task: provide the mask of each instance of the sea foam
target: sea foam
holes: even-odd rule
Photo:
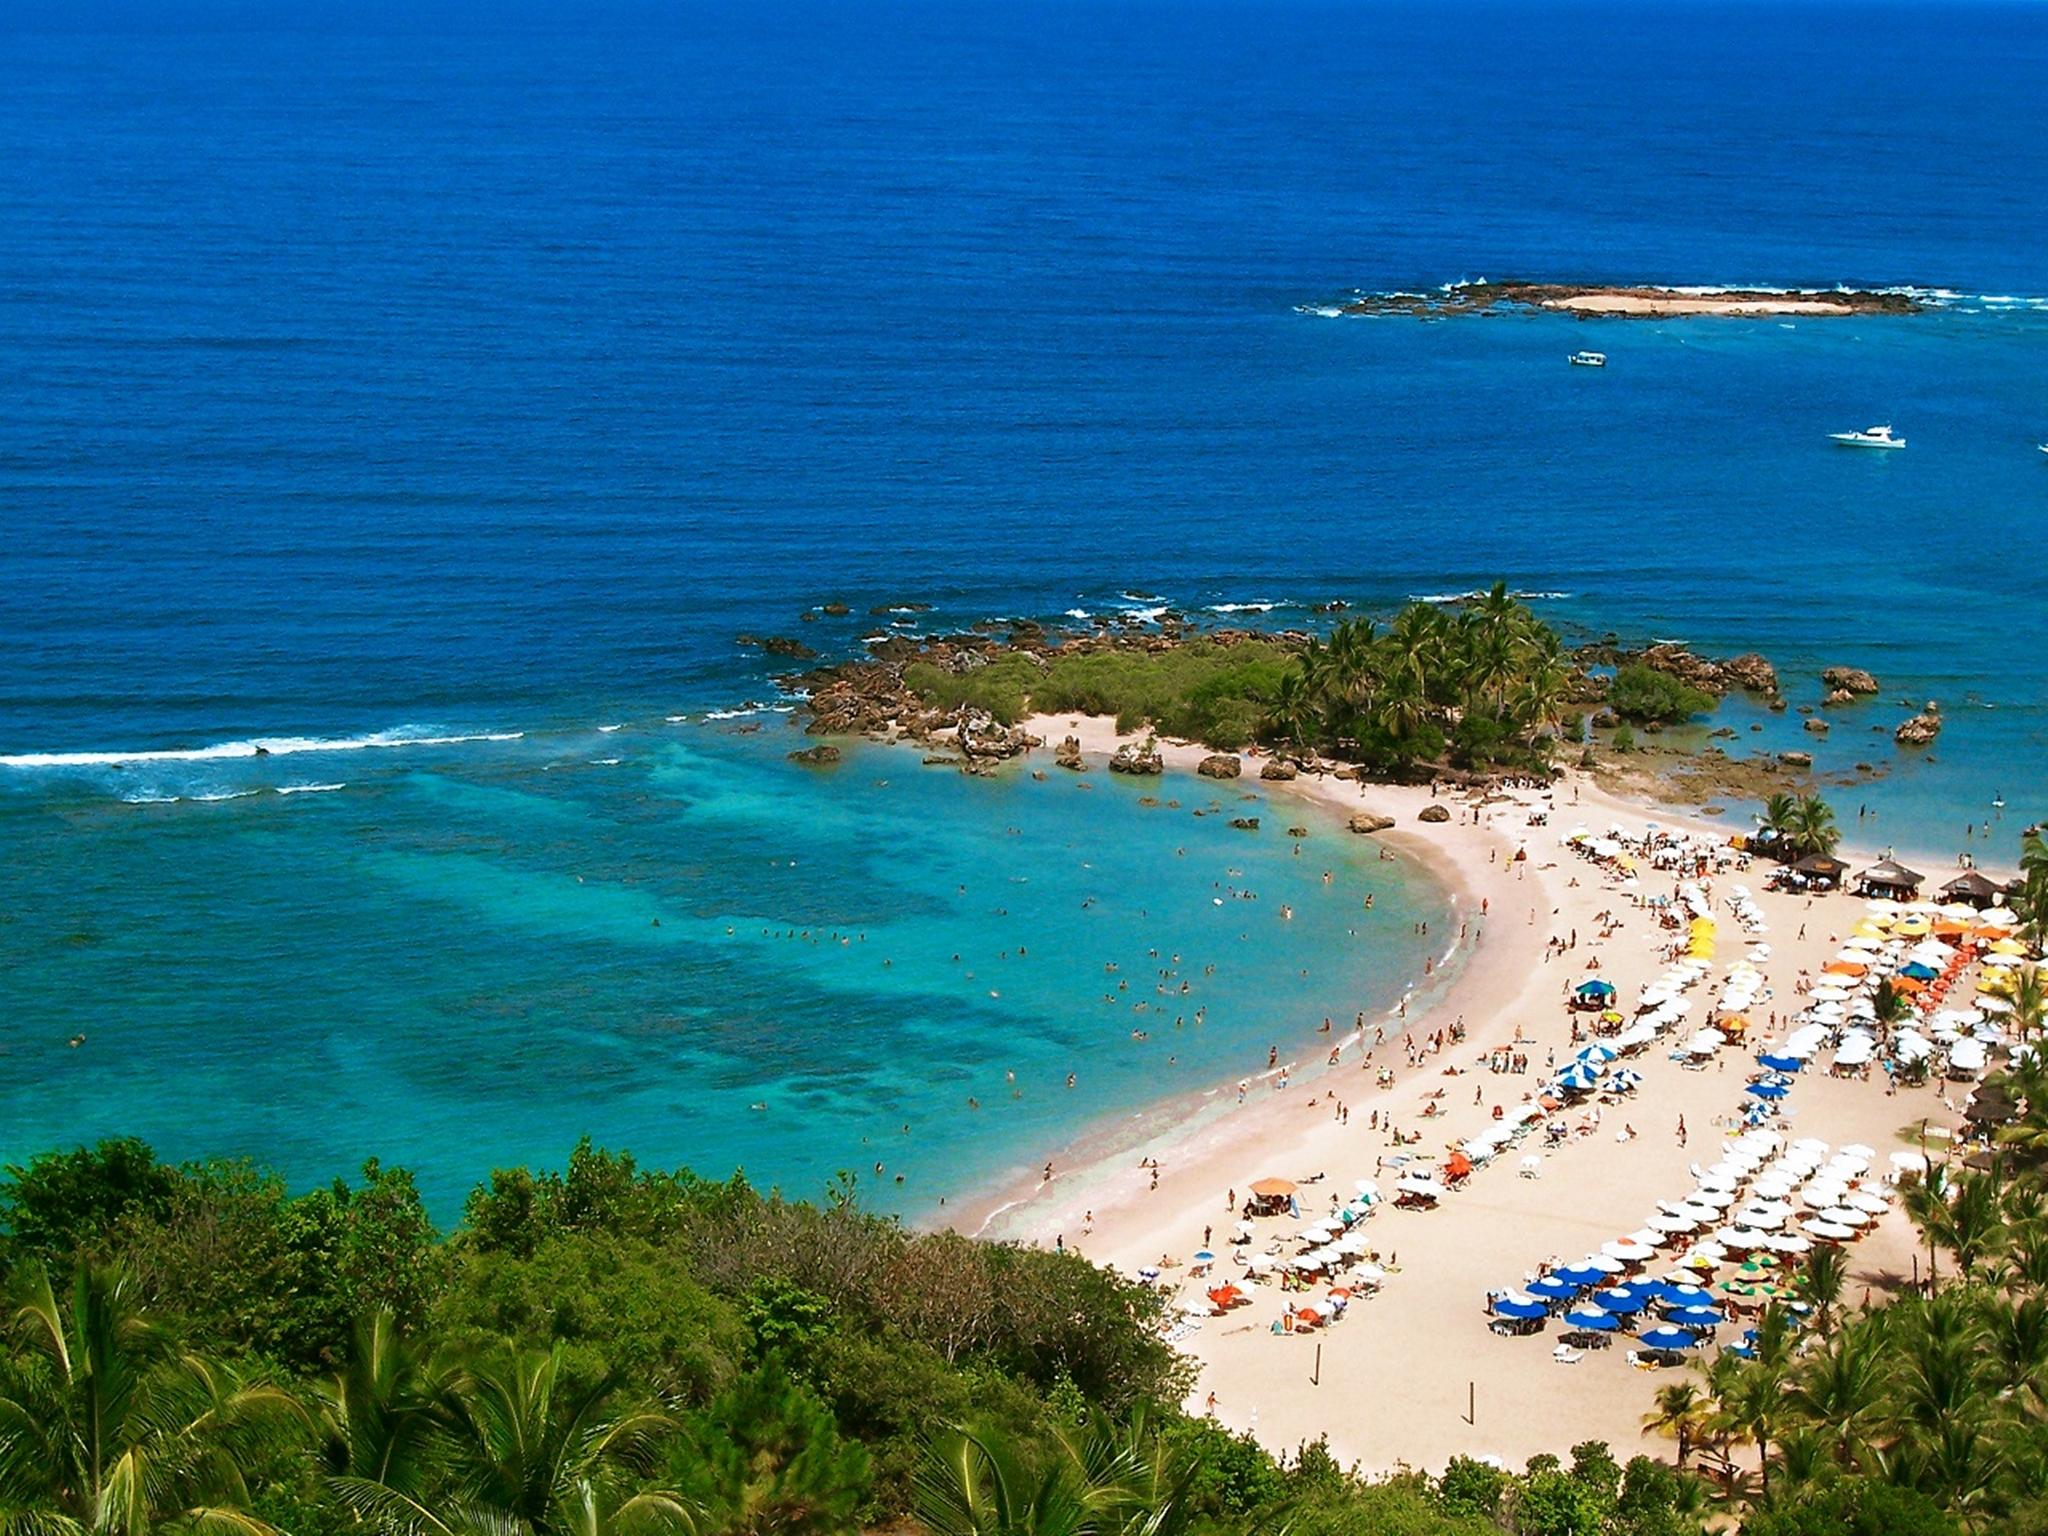
[[[436,735],[412,733],[402,729],[349,738],[261,738],[225,742],[197,748],[112,751],[46,752],[0,755],[0,766],[19,770],[119,766],[151,763],[216,761],[292,755],[514,741],[523,738],[523,731]]]

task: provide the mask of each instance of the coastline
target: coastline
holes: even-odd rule
[[[1255,1086],[1245,1106],[1228,1104],[1232,1084],[1227,1079],[1126,1112],[1113,1124],[1163,1111],[1161,1127],[1133,1141],[1119,1136],[1104,1121],[1048,1152],[1057,1170],[1053,1191],[1036,1174],[1023,1174],[950,1205],[943,1224],[972,1237],[1049,1241],[1061,1213],[1078,1219],[1096,1201],[1120,1200],[1139,1193],[1150,1180],[1132,1161],[1140,1154],[1177,1160],[1217,1151],[1246,1134],[1276,1130],[1287,1102],[1272,1086],[1284,1070],[1293,1089],[1309,1091],[1374,1047],[1361,1042],[1354,1022],[1324,1040],[1301,1044],[1291,1054],[1285,1044],[1276,1067],[1248,1062],[1243,1076]],[[1428,787],[1369,784],[1305,775],[1292,781],[1260,783],[1261,789],[1304,806],[1333,836],[1346,837],[1345,817],[1361,810],[1395,817],[1395,826],[1369,836],[1421,868],[1453,916],[1476,909],[1487,841],[1455,835],[1484,829],[1446,825],[1447,839],[1412,830],[1417,812],[1434,800]],[[1452,1006],[1484,1003],[1472,994],[1486,973],[1474,965],[1476,946],[1471,936],[1453,933],[1426,976],[1412,978],[1395,1005],[1376,1020],[1368,1014],[1367,1028],[1380,1027],[1382,1040],[1395,1038],[1410,1024]],[[1079,737],[1091,770],[1104,771],[1117,747],[1149,738],[1150,731],[1118,732],[1112,719],[1087,716],[1032,716],[1022,728],[1051,740],[1070,733]],[[1192,777],[1208,747],[1161,737],[1156,742],[1168,773]],[[1333,1044],[1343,1053],[1337,1068],[1319,1058]],[[1245,760],[1254,772],[1263,758],[1247,753]]]
[[[1609,794],[1575,771],[1552,786],[1473,798],[1439,793],[1450,822],[1412,830],[1430,789],[1317,778],[1271,783],[1340,827],[1350,811],[1393,815],[1395,827],[1373,834],[1418,860],[1471,931],[1445,986],[1417,996],[1383,1046],[1339,1036],[1340,1065],[1303,1072],[1287,1088],[1262,1075],[1240,1105],[1220,1086],[1139,1146],[1110,1147],[1085,1137],[1056,1152],[1054,1180],[1018,1179],[954,1214],[959,1231],[1077,1251],[1128,1274],[1157,1267],[1181,1304],[1188,1256],[1206,1240],[1220,1254],[1237,1214],[1222,1197],[1268,1175],[1302,1182],[1303,1217],[1360,1178],[1390,1178],[1388,1125],[1414,1138],[1398,1155],[1430,1159],[1489,1123],[1490,1104],[1462,1100],[1473,1064],[1495,1048],[1564,1051],[1561,991],[1586,972],[1577,955],[1548,955],[1548,943],[1599,945],[1599,971],[1629,993],[1655,975],[1655,953],[1628,953],[1619,935],[1642,922],[1557,843],[1570,826],[1663,827],[1726,843],[1732,828]],[[1741,1071],[1689,1072],[1643,1057],[1644,1093],[1611,1112],[1629,1123],[1626,1141],[1599,1132],[1547,1156],[1574,1173],[1526,1181],[1490,1165],[1441,1209],[1424,1214],[1380,1208],[1367,1228],[1390,1274],[1383,1291],[1316,1346],[1314,1373],[1299,1340],[1276,1336],[1280,1298],[1267,1294],[1242,1316],[1205,1318],[1184,1345],[1200,1373],[1187,1404],[1281,1452],[1326,1433],[1339,1460],[1375,1471],[1440,1464],[1454,1454],[1522,1457],[1555,1445],[1558,1424],[1631,1448],[1660,1374],[1629,1371],[1617,1357],[1571,1372],[1550,1371],[1545,1350],[1491,1337],[1480,1308],[1485,1289],[1516,1281],[1539,1262],[1590,1250],[1636,1226],[1655,1199],[1678,1192],[1688,1160],[1713,1156],[1718,1121],[1743,1082]],[[1912,1122],[1954,1117],[1941,1083],[1888,1098],[1880,1086],[1809,1073],[1800,1079],[1795,1133],[1895,1148]],[[1851,898],[1762,893],[1762,867],[1746,878],[1777,922],[1776,993],[1790,999],[1792,968],[1817,971],[1838,936],[1807,912],[1825,913],[1842,931],[1860,908]],[[1916,1266],[1914,1234],[1896,1210],[1851,1255],[1851,1295],[1894,1290]],[[1124,741],[1111,721],[1058,716],[1027,722],[1034,735],[1077,735],[1092,768]],[[1527,1077],[1478,1074],[1474,1100],[1509,1103],[1542,1080],[1535,1061]],[[1167,774],[1191,774],[1206,749],[1160,740]],[[1463,1018],[1466,1036],[1432,1050],[1431,1036]],[[1691,1123],[1694,1152],[1673,1141],[1673,1116]],[[1528,822],[1547,805],[1548,825]]]

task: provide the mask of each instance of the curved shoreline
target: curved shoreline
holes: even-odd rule
[[[1368,1042],[1355,1024],[1280,1062],[1238,1074],[1254,1088],[1242,1105],[1227,1102],[1233,1084],[1228,1079],[1126,1111],[1120,1120],[1105,1118],[1050,1153],[1056,1172],[1052,1184],[1026,1173],[951,1206],[942,1225],[975,1237],[1047,1242],[1062,1232],[1057,1220],[1141,1194],[1150,1177],[1135,1165],[1139,1155],[1178,1162],[1213,1154],[1225,1143],[1274,1133],[1284,1112],[1305,1094],[1320,1097],[1320,1085],[1403,1032],[1385,1027],[1398,1019],[1410,1031],[1423,1020],[1440,1020],[1452,1003],[1471,997],[1490,975],[1473,964],[1483,926],[1464,936],[1454,931],[1424,976],[1412,977],[1369,1029],[1376,1037]],[[1448,914],[1467,926],[1478,916],[1472,855],[1505,843],[1457,836],[1445,840],[1403,829],[1399,814],[1395,826],[1371,836],[1420,868]],[[1427,786],[1356,785],[1340,779],[1306,778],[1260,785],[1306,807],[1337,836],[1350,836],[1343,824],[1348,812],[1368,807],[1392,813],[1405,812],[1408,823],[1433,798]],[[1119,733],[1106,717],[1036,716],[1024,723],[1036,735],[1078,734],[1092,766],[1104,765],[1117,746],[1149,736],[1147,732]],[[1208,748],[1161,738],[1157,746],[1169,772],[1192,776]],[[1156,1115],[1160,1123],[1136,1136],[1118,1134],[1134,1120]],[[1337,1065],[1321,1058],[1328,1046],[1341,1053]],[[1286,1092],[1271,1086],[1285,1073],[1290,1083]]]

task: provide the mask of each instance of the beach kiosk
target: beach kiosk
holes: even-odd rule
[[[1855,885],[1859,894],[1869,897],[1906,901],[1914,900],[1925,877],[1890,859],[1885,859],[1858,874]]]
[[[1969,870],[1941,888],[1938,899],[1945,905],[1954,904],[1968,905],[1980,911],[1999,904],[2005,893],[2004,887],[1975,870]]]
[[[1815,854],[1799,860],[1792,867],[1792,871],[1808,889],[1827,891],[1837,890],[1848,869],[1847,863],[1826,855]]]

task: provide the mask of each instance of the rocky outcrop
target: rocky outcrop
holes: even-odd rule
[[[1229,823],[1231,827],[1242,830],[1255,831],[1260,828],[1260,820],[1257,816],[1232,818]]]
[[[1055,765],[1073,771],[1084,771],[1086,767],[1079,739],[1076,735],[1069,735],[1062,740],[1055,752]]]
[[[1790,767],[1803,768],[1811,767],[1813,760],[1811,753],[1803,751],[1781,751],[1776,754],[1776,761]]]
[[[984,711],[963,708],[959,713],[955,731],[961,752],[971,761],[1003,760],[1020,755],[1041,742],[1019,726],[1003,726]]]
[[[1858,696],[1873,695],[1880,691],[1879,681],[1868,671],[1850,667],[1832,666],[1822,670],[1821,681],[1828,694],[1823,702],[1831,704],[1851,702]]]
[[[1201,776],[1217,779],[1234,779],[1240,776],[1242,766],[1240,758],[1233,754],[1219,754],[1206,755],[1198,764],[1197,771]]]
[[[1779,692],[1778,676],[1773,665],[1760,654],[1751,651],[1729,659],[1722,664],[1722,672],[1735,686],[1747,691],[1774,696]]]
[[[1118,748],[1109,763],[1110,772],[1137,776],[1156,775],[1163,773],[1163,760],[1155,747],[1150,742],[1143,744],[1127,744]]]
[[[1433,804],[1423,808],[1418,814],[1418,820],[1425,823],[1437,824],[1448,823],[1451,819],[1450,811],[1444,805]]]
[[[1357,834],[1373,834],[1392,828],[1395,824],[1394,818],[1374,813],[1360,812],[1352,815],[1347,824],[1350,831]]]
[[[1803,727],[1807,732],[1824,736],[1828,734],[1830,729],[1828,722],[1817,718],[1809,718],[1803,721]]]
[[[1294,781],[1298,775],[1298,769],[1295,763],[1280,759],[1270,759],[1261,766],[1260,777],[1263,781],[1280,782]]]
[[[1762,655],[1751,651],[1723,661],[1702,656],[1674,643],[1650,646],[1636,658],[1641,664],[1676,677],[1690,685],[1719,697],[1740,689],[1774,698],[1780,693],[1775,667]]]
[[[1941,731],[1942,725],[1938,704],[1930,700],[1918,714],[1899,725],[1894,732],[1894,739],[1899,745],[1922,746],[1932,743]]]
[[[788,760],[809,766],[824,766],[836,764],[841,760],[842,753],[838,747],[827,744],[820,744],[808,748],[790,752],[787,756]]]
[[[846,617],[851,611],[849,605],[842,601],[835,601],[822,602],[818,611],[823,614],[830,617]]]
[[[751,634],[741,634],[735,637],[735,643],[741,646],[760,649],[766,654],[792,659],[805,660],[816,658],[818,652],[803,642],[787,636],[759,636]]]

